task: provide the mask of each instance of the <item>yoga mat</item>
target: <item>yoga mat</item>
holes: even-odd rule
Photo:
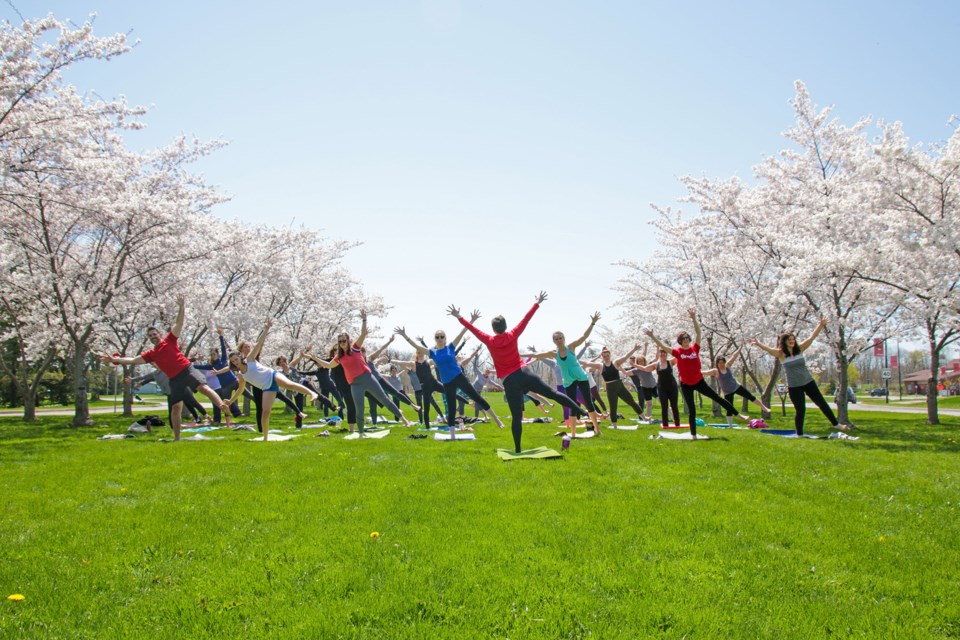
[[[543,417],[539,418],[528,418],[521,420],[525,424],[531,424],[538,423],[536,424],[550,423],[552,420],[548,417]]]
[[[593,431],[584,431],[580,432],[576,432],[574,437],[577,439],[587,439],[595,437],[596,433]],[[563,430],[565,431],[560,431],[554,434],[556,436],[569,436],[569,430]]]
[[[592,438],[596,435],[594,431],[582,431],[578,432],[575,432],[575,438],[580,439],[585,439]],[[569,436],[569,429],[565,429],[557,432],[552,435],[559,437]]]
[[[606,428],[621,431],[638,431],[638,425],[620,425],[614,426],[613,424]]]
[[[683,424],[681,425],[671,425],[661,426],[661,429],[666,430],[690,429],[689,424]]]
[[[97,440],[115,440],[128,439],[135,438],[134,434],[128,433],[123,434],[109,434],[98,437]]]
[[[476,438],[475,433],[456,433],[455,438],[451,438],[450,433],[443,433],[439,432],[434,434],[434,440],[447,441],[453,440],[457,441],[464,440],[475,440]]]
[[[222,436],[218,437],[211,437],[205,436],[201,434],[196,434],[190,437],[181,438],[181,440],[200,441],[205,441],[220,440],[224,439]]]
[[[658,434],[660,438],[675,440],[686,440],[691,441],[694,439],[691,433],[680,433],[673,431],[662,431]],[[704,435],[698,434],[695,440],[707,440],[710,438]]]
[[[284,435],[282,434],[274,434],[272,429],[269,433],[269,439],[265,442],[272,442],[285,441],[293,439],[293,438],[300,437],[299,434]],[[253,442],[264,442],[263,437],[258,437],[249,439],[248,441]]]
[[[507,461],[521,459],[543,459],[562,458],[562,455],[554,450],[543,447],[533,449],[523,450],[519,453],[506,449],[497,449],[497,454],[502,460]]]
[[[358,432],[354,432],[349,434],[344,437],[345,440],[372,439],[380,439],[385,437],[390,434],[390,430],[385,430],[373,431],[367,430],[362,434]]]
[[[819,436],[809,435],[798,436],[794,430],[761,429],[760,433],[777,436],[791,438],[796,438],[819,439]]]
[[[207,426],[202,426],[200,427],[193,427],[181,429],[181,433],[199,433],[206,432],[219,429],[221,427]]]

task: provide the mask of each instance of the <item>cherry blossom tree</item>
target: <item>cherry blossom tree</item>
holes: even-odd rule
[[[869,177],[876,177],[883,188],[877,207],[879,215],[867,248],[873,255],[889,257],[858,272],[864,279],[884,285],[903,310],[903,315],[918,328],[928,347],[931,375],[927,390],[927,411],[929,424],[939,424],[937,399],[940,363],[944,349],[960,340],[960,126],[954,121],[954,132],[947,142],[926,148],[911,145],[900,123],[886,125],[875,147],[875,159],[862,169]]]
[[[655,305],[656,313],[677,315],[684,306],[696,306],[702,315],[704,327],[734,343],[737,334],[755,333],[773,339],[780,331],[810,332],[821,314],[831,320],[827,334],[841,389],[847,387],[846,374],[850,360],[897,310],[881,287],[859,275],[876,262],[876,256],[866,249],[879,191],[878,183],[857,170],[873,154],[864,132],[870,121],[864,118],[848,128],[832,118],[830,109],[817,110],[802,83],[797,82],[793,104],[796,122],[784,135],[792,145],[754,168],[753,186],[737,180],[682,179],[687,191],[686,200],[698,206],[700,215],[687,223],[663,210],[657,223],[665,253],[640,264],[626,264],[637,272],[628,282],[628,304]],[[637,294],[645,287],[661,294],[655,299],[644,299]],[[840,394],[839,419],[847,422],[845,394]]]

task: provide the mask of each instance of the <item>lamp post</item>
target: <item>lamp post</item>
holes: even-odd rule
[[[885,404],[889,404],[889,384],[890,380],[889,373],[889,363],[887,347],[887,338],[885,333],[883,341],[884,361],[885,377],[884,375],[885,395]]]

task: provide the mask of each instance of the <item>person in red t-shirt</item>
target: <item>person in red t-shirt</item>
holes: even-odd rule
[[[672,354],[676,359],[681,391],[689,414],[689,423],[691,436],[696,440],[696,406],[694,398],[694,392],[698,392],[719,404],[731,415],[738,414],[737,409],[733,405],[714,391],[705,381],[702,374],[702,364],[699,356],[700,348],[701,330],[694,308],[687,311],[694,325],[696,339],[691,342],[691,336],[685,331],[678,334],[677,341],[680,347],[672,349],[655,337],[651,329],[647,329],[643,332],[648,336],[662,349]],[[749,416],[739,413],[740,420],[749,421]]]
[[[493,318],[492,325],[495,335],[489,335],[481,331],[460,315],[459,308],[453,305],[448,308],[448,313],[458,319],[460,323],[472,332],[488,349],[493,359],[497,375],[501,378],[512,419],[512,432],[517,453],[521,452],[522,423],[524,395],[532,391],[551,399],[569,408],[574,420],[588,415],[575,401],[565,394],[559,393],[534,374],[526,370],[519,354],[518,339],[541,303],[546,300],[547,294],[541,290],[534,304],[521,321],[508,332],[506,322],[502,315]],[[479,318],[481,313],[474,311],[473,315]]]
[[[155,327],[150,327],[147,331],[147,337],[155,347],[134,357],[119,357],[102,354],[98,356],[102,363],[117,365],[135,365],[151,363],[163,372],[170,380],[171,424],[175,441],[180,439],[180,435],[183,404],[186,395],[199,391],[211,399],[212,403],[223,411],[229,425],[229,407],[217,393],[207,385],[205,376],[194,368],[180,350],[178,340],[183,327],[185,314],[185,298],[182,294],[177,296],[178,312],[174,325],[166,336],[161,339],[161,332]]]

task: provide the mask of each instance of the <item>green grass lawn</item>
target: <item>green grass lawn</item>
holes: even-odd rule
[[[960,481],[958,418],[932,428],[919,416],[856,412],[860,441],[783,439],[745,430],[702,429],[709,442],[649,440],[655,426],[574,443],[563,459],[502,462],[493,450],[511,445],[509,430],[480,424],[475,442],[411,441],[402,427],[383,440],[344,441],[340,435],[319,439],[312,430],[289,442],[253,443],[249,432],[212,432],[223,441],[160,443],[170,429],[124,441],[96,441],[96,435],[124,430],[130,419],[95,415],[96,427],[70,429],[69,418],[46,418],[31,426],[11,418],[0,419],[0,481],[5,486],[0,534],[0,596],[23,593],[23,602],[0,600],[1,638],[728,638],[947,638],[960,636]],[[560,447],[556,423],[525,427],[524,445]],[[827,435],[827,422],[814,410],[809,410],[807,432]],[[792,415],[770,421],[774,428],[792,428]],[[289,426],[292,420],[278,412],[274,425]]]

